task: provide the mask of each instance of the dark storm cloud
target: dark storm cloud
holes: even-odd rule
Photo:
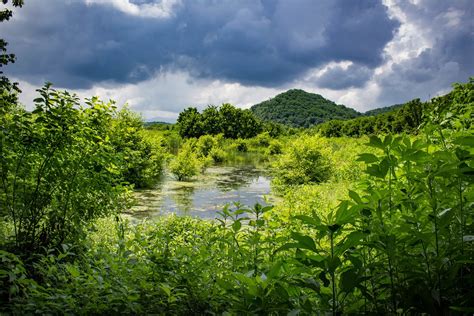
[[[406,1],[398,1],[398,5],[406,16],[409,22],[413,24],[432,41],[432,46],[423,50],[420,54],[412,58],[403,60],[392,65],[390,70],[383,73],[376,77],[376,81],[381,88],[380,103],[386,105],[401,102],[420,97],[424,99],[433,98],[438,91],[444,92],[449,89],[450,85],[455,82],[466,82],[470,76],[474,76],[474,2],[470,0],[466,1],[421,1],[417,6]]]
[[[283,1],[186,1],[175,7],[172,15],[167,18],[155,18],[135,16],[123,12],[109,5],[87,5],[81,0],[28,1],[24,7],[17,11],[13,20],[2,25],[1,36],[10,41],[10,50],[16,53],[18,62],[7,69],[9,74],[36,84],[47,79],[68,88],[86,88],[98,82],[136,83],[149,78],[157,71],[171,69],[188,71],[193,77],[235,81],[245,85],[276,86],[290,82],[303,74],[309,69],[333,61],[350,60],[364,69],[372,69],[383,62],[382,48],[391,40],[399,24],[387,16],[387,9],[378,1],[315,1],[309,0]],[[362,85],[355,78],[335,83],[326,82],[326,86],[341,87]],[[133,0],[135,4],[151,3],[144,0]],[[363,75],[357,79],[369,78]]]
[[[317,78],[315,82],[319,87],[326,88],[334,90],[340,90],[353,87],[357,88],[362,87],[371,77],[373,71],[368,68],[360,65],[352,64],[346,68],[346,69],[340,66],[329,67],[321,76]]]

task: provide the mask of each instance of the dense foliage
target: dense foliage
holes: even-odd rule
[[[375,135],[383,133],[417,133],[422,122],[423,114],[424,111],[428,112],[432,110],[429,104],[422,103],[419,99],[415,99],[401,106],[396,106],[394,110],[370,116],[364,116],[349,120],[332,120],[316,126],[315,130],[327,137],[338,137],[342,136],[359,137],[365,135]]]
[[[364,116],[373,116],[385,113],[392,112],[393,112],[401,108],[404,104],[397,104],[393,105],[379,108],[374,108],[376,109],[369,110],[363,113]]]
[[[200,114],[196,108],[188,108],[179,114],[177,122],[180,135],[185,138],[193,137],[197,138],[204,135],[213,135],[222,134],[226,138],[250,138],[255,136],[263,130],[264,126],[249,110],[243,110],[235,107],[229,104],[223,104],[221,107],[209,106]]]
[[[2,130],[0,146],[1,181],[0,192],[0,214],[4,220],[12,223],[14,232],[12,245],[14,248],[37,252],[43,247],[59,246],[63,243],[70,242],[83,233],[84,224],[96,218],[112,214],[123,207],[123,196],[127,191],[125,185],[129,183],[140,185],[155,179],[161,171],[161,155],[151,152],[150,145],[143,140],[139,134],[140,122],[135,115],[126,110],[117,111],[112,103],[104,103],[95,98],[86,101],[86,106],[80,106],[78,98],[66,92],[56,91],[47,85],[39,91],[41,97],[35,99],[36,106],[34,112],[27,112],[16,104],[12,104],[3,99],[0,115]]]
[[[292,143],[290,147],[286,148],[283,154],[276,159],[273,166],[275,177],[273,182],[278,186],[282,186],[297,185],[311,183],[318,183],[326,181],[331,177],[332,169],[332,161],[330,161],[329,146],[327,141],[318,137],[300,137]]]
[[[259,118],[266,121],[272,121],[296,127],[309,127],[313,125],[322,123],[329,120],[335,119],[339,119],[343,120],[358,117],[360,113],[343,105],[338,105],[331,101],[324,98],[320,95],[306,92],[302,90],[293,89],[278,95],[271,99],[252,106],[251,111]]]

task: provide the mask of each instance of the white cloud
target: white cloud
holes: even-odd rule
[[[146,3],[138,4],[130,2],[130,0],[84,0],[87,5],[99,4],[97,5],[107,5],[111,6],[124,13],[136,16],[154,18],[167,18],[171,17],[176,6],[180,4],[180,0],[167,0],[155,1],[151,3]]]
[[[233,81],[194,78],[191,67],[186,71],[166,71],[162,69],[155,74],[144,64],[137,64],[131,74],[139,77],[141,73],[151,73],[150,79],[137,83],[122,84],[112,83],[96,83],[89,89],[75,90],[81,98],[97,95],[103,99],[115,99],[118,105],[128,103],[132,109],[141,113],[145,119],[174,121],[180,111],[189,106],[194,106],[201,109],[210,104],[230,103],[243,108],[247,108],[254,104],[270,98],[291,88],[300,88],[310,92],[317,93],[337,103],[344,104],[362,112],[377,107],[405,102],[416,97],[424,99],[449,90],[449,84],[459,79],[462,63],[450,58],[440,59],[443,46],[438,45],[457,32],[453,30],[465,25],[469,27],[473,23],[467,24],[469,13],[461,11],[458,7],[443,6],[439,7],[424,6],[422,1],[384,0],[391,18],[399,20],[401,24],[394,37],[384,48],[384,63],[375,69],[374,73],[362,87],[351,86],[340,90],[319,87],[317,79],[336,67],[349,72],[348,76],[353,75],[352,71],[354,63],[350,61],[330,62],[311,69],[295,80],[273,88],[257,86],[249,86]],[[174,0],[164,0],[160,2],[121,0],[79,0],[91,5],[109,5],[123,12],[137,16],[163,18],[171,17],[181,2]],[[19,99],[24,103],[31,105],[37,87],[24,81],[18,80],[24,92]],[[118,45],[117,41],[109,40],[100,44],[106,49]],[[187,23],[183,22],[178,28],[188,28]],[[190,63],[183,55],[183,64]]]
[[[119,106],[126,103],[133,110],[141,113],[146,120],[155,120],[174,121],[182,110],[190,106],[194,106],[203,109],[210,104],[219,105],[223,103],[230,103],[242,108],[248,108],[254,104],[267,99],[283,91],[279,89],[256,87],[247,87],[237,83],[228,83],[217,80],[194,80],[187,72],[160,72],[148,80],[135,84],[98,84],[89,89],[69,90],[79,95],[82,99],[97,96],[104,100],[114,99]],[[14,81],[18,81],[23,92],[20,96],[20,100],[28,109],[32,109],[32,100],[38,95],[35,91],[38,87],[14,78]],[[54,87],[59,90],[63,87]]]
[[[190,106],[196,107],[201,110],[210,104],[217,105],[224,103],[230,103],[241,108],[248,108],[255,104],[269,99],[280,93],[292,88],[301,88],[308,92],[320,94],[337,103],[341,103],[361,111],[365,111],[373,107],[377,94],[377,86],[372,83],[362,89],[355,88],[337,91],[318,87],[310,82],[303,80],[299,80],[278,88],[270,88],[255,86],[245,86],[238,83],[232,83],[214,80],[193,79],[189,73],[183,72],[158,72],[151,79],[135,84],[116,84],[106,83],[98,84],[89,89],[68,90],[77,94],[82,99],[98,96],[105,101],[112,99],[116,101],[118,106],[128,104],[131,109],[142,114],[144,120],[156,120],[174,122],[182,110]],[[18,81],[23,92],[20,96],[20,100],[28,109],[32,110],[32,100],[38,96],[35,91],[38,87],[21,80],[12,79]],[[58,86],[53,88],[64,89]]]

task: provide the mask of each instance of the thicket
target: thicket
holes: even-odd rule
[[[112,102],[105,103],[95,98],[87,100],[85,105],[81,105],[77,97],[68,93],[55,90],[48,84],[39,91],[40,97],[35,100],[35,109],[31,112],[26,111],[17,104],[9,102],[9,98],[2,98],[0,117],[2,130],[0,144],[1,183],[0,188],[0,214],[3,222],[12,224],[13,232],[11,246],[18,250],[35,253],[41,251],[42,247],[58,247],[84,234],[85,224],[97,218],[112,214],[124,208],[124,201],[129,185],[142,186],[154,182],[161,172],[162,154],[158,151],[153,151],[150,144],[143,140],[140,134],[141,123],[138,117],[125,109],[118,111]]]
[[[326,137],[339,137],[343,136],[356,137],[360,137],[366,135],[373,135],[393,133],[395,134],[402,133],[417,134],[423,121],[423,113],[432,111],[432,105],[429,103],[423,103],[419,99],[415,99],[400,106],[395,106],[393,110],[370,116],[363,116],[348,120],[332,120],[316,126],[314,130]]]
[[[189,108],[180,113],[177,122],[179,133],[184,138],[192,137],[197,138],[204,135],[214,135],[221,134],[226,138],[247,138],[254,137],[263,130],[263,124],[248,110],[243,110],[235,107],[229,104],[223,104],[221,107],[209,106],[200,114],[196,108]]]
[[[310,183],[319,183],[327,181],[331,176],[333,167],[329,151],[328,140],[315,136],[300,136],[292,142],[291,146],[288,146],[283,153],[273,163],[272,167],[274,175],[273,183],[278,187],[281,186],[285,187],[294,185],[298,185]]]

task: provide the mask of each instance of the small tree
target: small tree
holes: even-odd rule
[[[328,180],[332,173],[332,168],[328,152],[326,148],[327,144],[324,140],[318,137],[310,137],[306,136],[300,138],[292,143],[273,165],[274,172],[275,176],[274,180],[274,184],[279,185],[296,185],[310,183],[320,183]]]
[[[171,173],[175,175],[178,181],[188,180],[194,176],[198,174],[202,167],[202,162],[198,159],[197,155],[193,151],[193,146],[188,142],[183,146],[181,150],[175,158],[171,161],[169,166]]]

